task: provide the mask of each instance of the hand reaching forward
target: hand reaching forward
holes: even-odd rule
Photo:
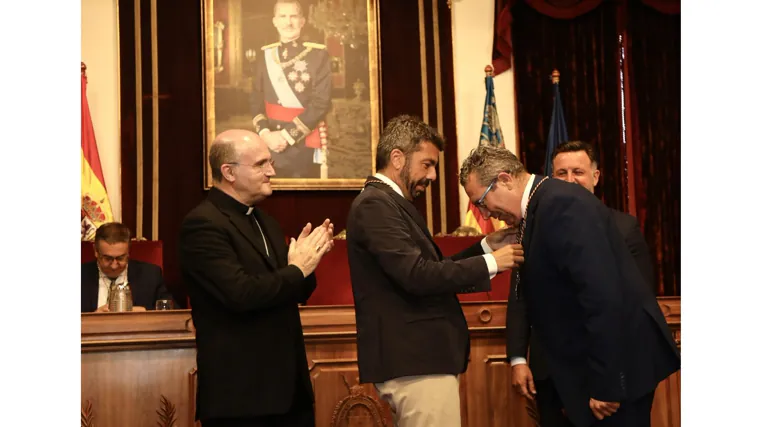
[[[333,233],[334,227],[327,218],[322,225],[317,227],[312,231],[311,223],[307,223],[303,229],[297,240],[291,239],[288,255],[288,263],[296,266],[301,270],[305,277],[314,272],[323,255],[331,250],[334,245],[333,238]]]
[[[506,227],[495,231],[491,233],[486,236],[486,241],[488,245],[491,249],[495,251],[509,244],[513,244],[517,242],[518,227]]]
[[[524,262],[524,254],[522,245],[516,244],[509,244],[493,252],[499,272],[516,267]]]

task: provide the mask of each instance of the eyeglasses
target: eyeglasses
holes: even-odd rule
[[[227,163],[230,165],[248,166],[254,169],[258,169],[262,171],[263,172],[267,170],[267,167],[271,167],[274,168],[274,163],[275,163],[273,159],[269,159],[260,164],[248,164],[235,162]]]
[[[478,201],[474,203],[475,206],[479,208],[487,209],[484,200],[486,196],[493,187],[496,182],[496,179],[493,179],[481,197]]]
[[[115,261],[121,264],[121,263],[125,263],[128,259],[128,254],[124,254],[116,257],[105,255],[100,255],[99,258],[101,260],[108,264],[112,264]]]

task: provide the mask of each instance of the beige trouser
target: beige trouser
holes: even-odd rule
[[[426,375],[401,377],[381,383],[376,383],[375,386],[381,398],[390,404],[396,427],[461,427],[459,384],[458,376],[448,375]]]

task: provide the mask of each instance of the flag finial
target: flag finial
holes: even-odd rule
[[[490,64],[486,66],[484,71],[485,71],[487,77],[489,76],[493,76],[493,72],[494,70],[493,68]]]
[[[551,75],[551,80],[553,84],[555,84],[559,83],[560,74],[558,70],[556,69],[554,69]]]

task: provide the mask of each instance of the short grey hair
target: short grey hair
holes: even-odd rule
[[[522,173],[526,173],[526,168],[514,154],[506,148],[499,146],[493,146],[489,144],[482,144],[471,151],[467,158],[464,160],[460,170],[459,177],[460,184],[463,186],[467,183],[469,177],[473,172],[477,174],[480,180],[481,185],[488,186],[502,172],[506,172],[514,177]]]
[[[445,140],[435,129],[417,117],[406,115],[399,115],[390,120],[383,131],[377,146],[375,163],[377,171],[385,169],[390,161],[391,152],[395,149],[398,149],[408,156],[420,149],[420,144],[424,142],[430,142],[440,151],[444,151],[445,145]]]
[[[220,183],[222,182],[223,176],[221,170],[222,165],[236,162],[239,158],[239,154],[234,140],[219,135],[213,142],[210,149],[209,158],[209,163],[211,170],[212,178],[213,182]]]

